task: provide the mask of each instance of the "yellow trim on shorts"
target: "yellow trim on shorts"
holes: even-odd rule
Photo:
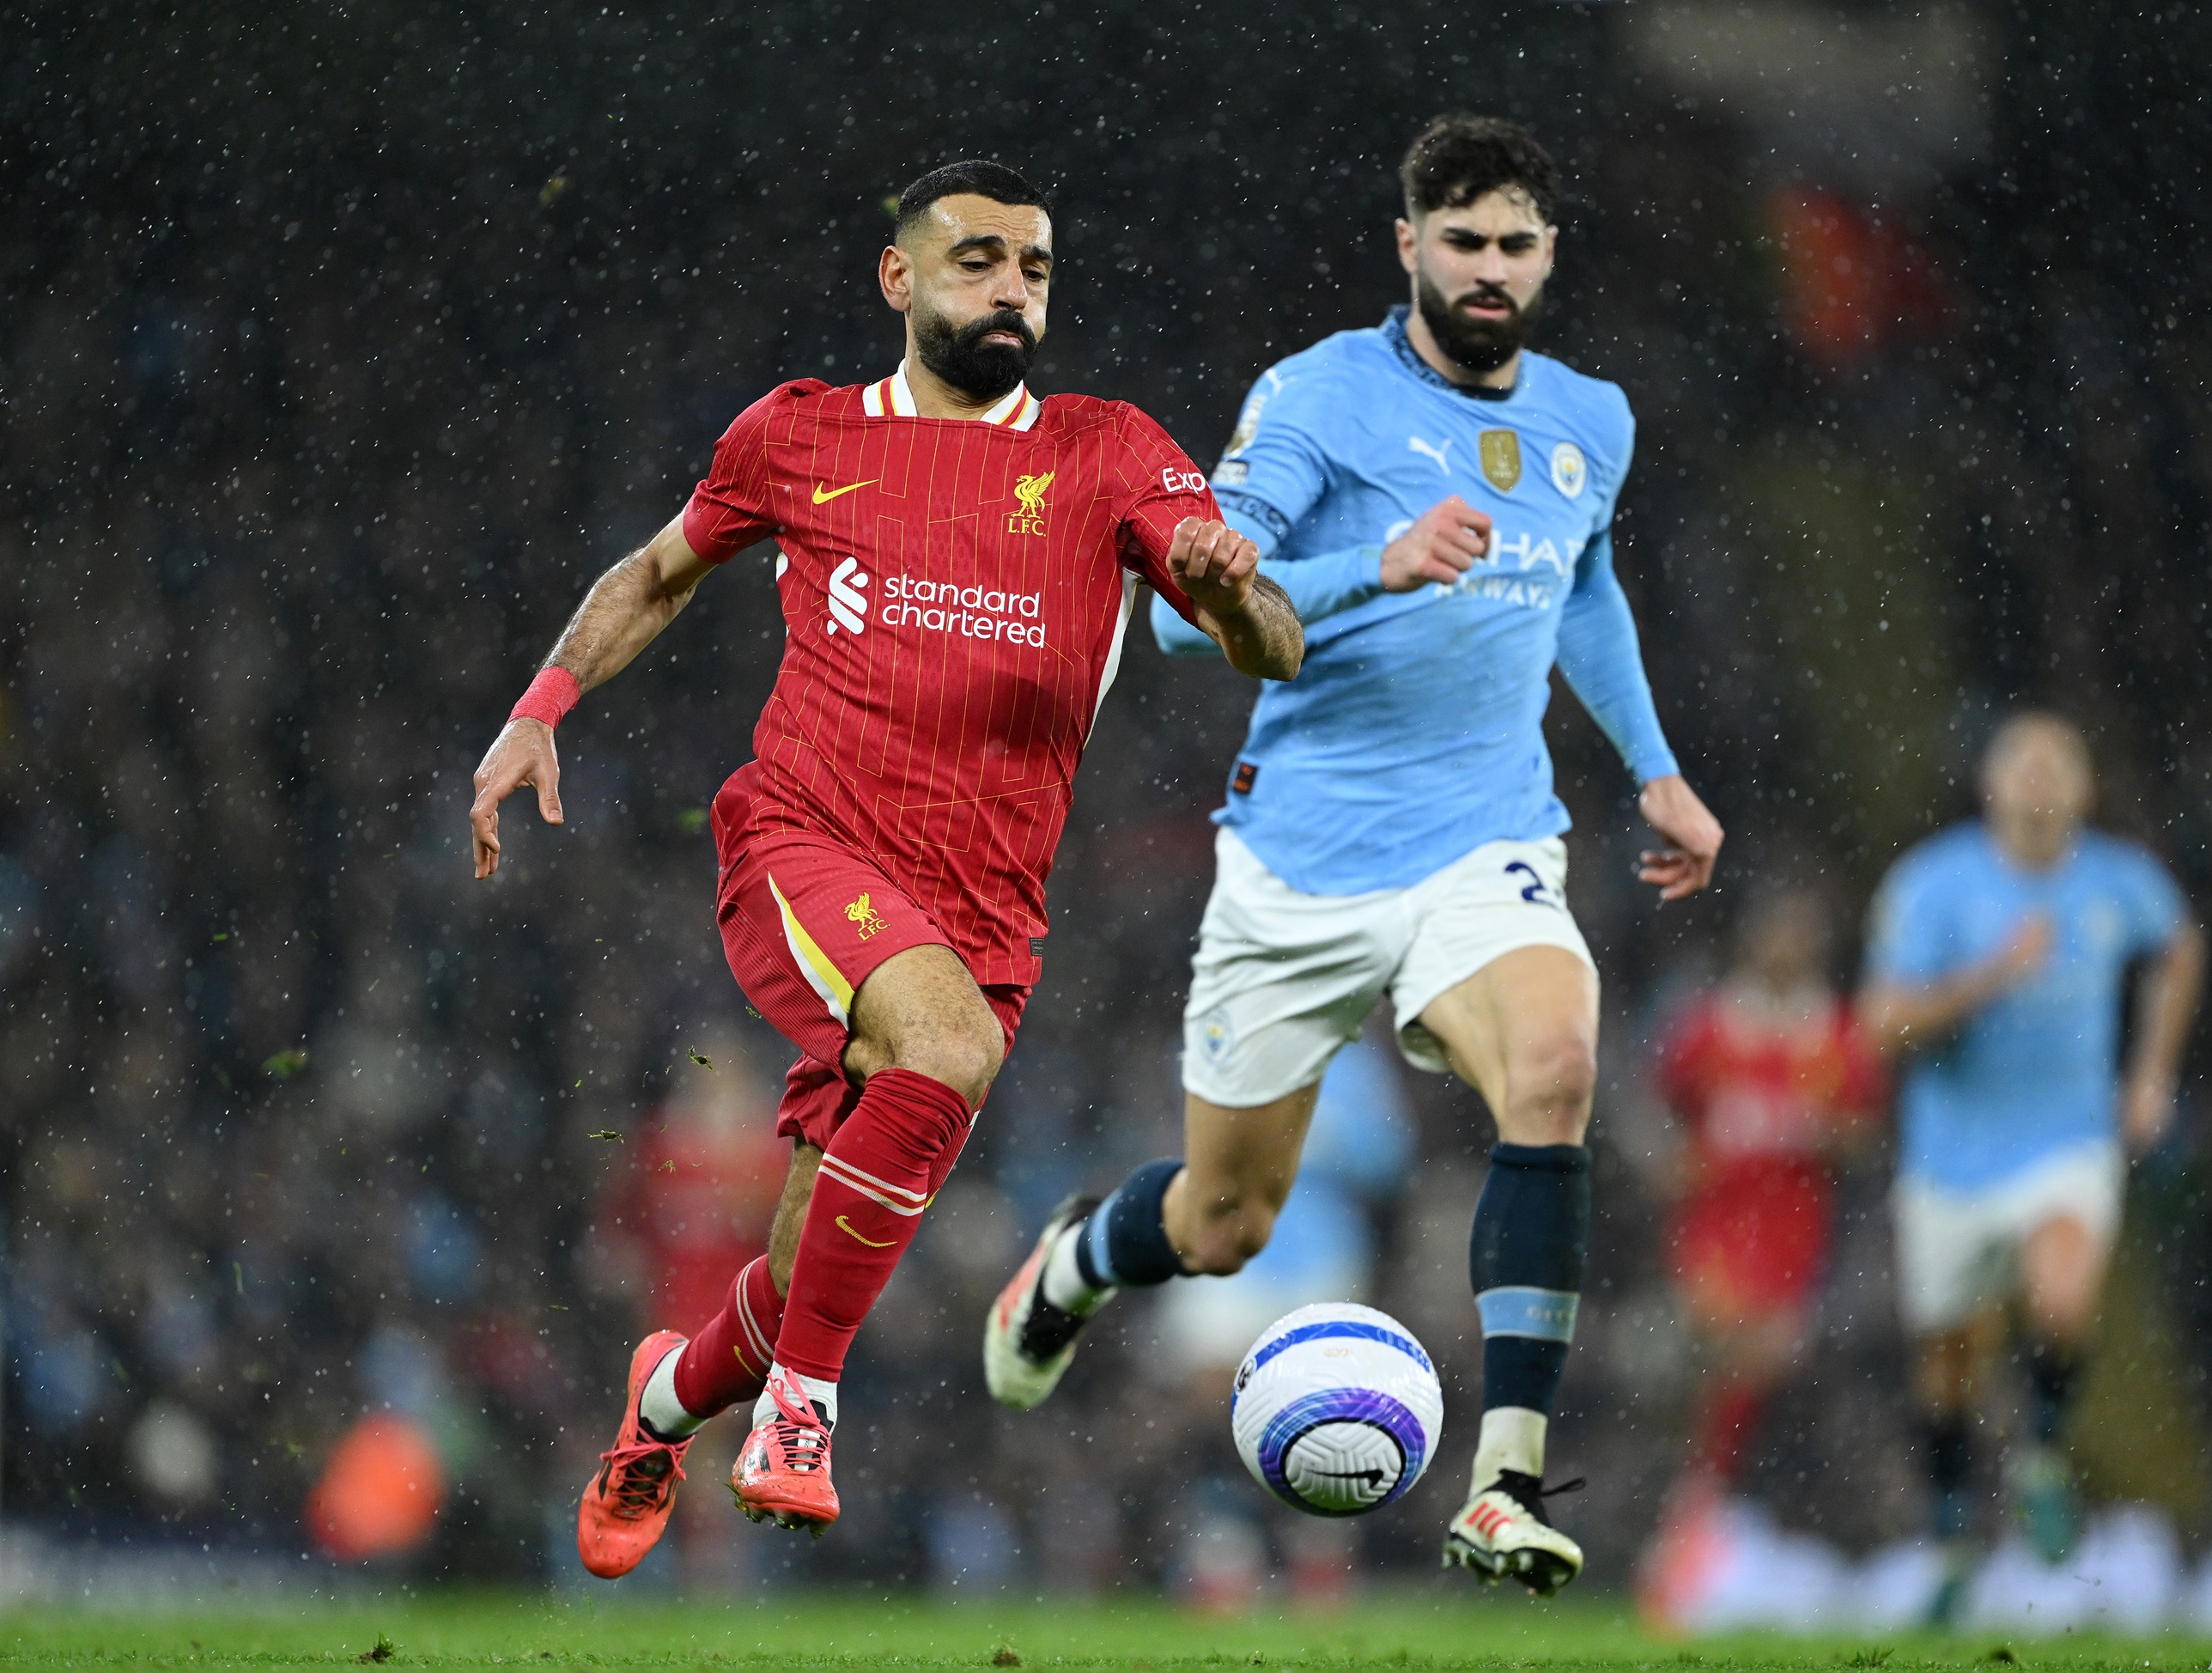
[[[841,1023],[848,1023],[854,990],[836,966],[804,928],[771,875],[768,877],[769,885],[780,909],[788,944],[813,975],[812,985],[832,1005],[834,1013]]]

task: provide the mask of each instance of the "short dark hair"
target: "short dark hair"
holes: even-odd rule
[[[1418,219],[1437,209],[1463,207],[1498,189],[1516,187],[1526,192],[1547,225],[1552,222],[1561,194],[1560,173],[1552,157],[1520,124],[1502,119],[1453,112],[1433,119],[1412,141],[1399,169],[1408,218]]]
[[[1051,203],[1045,194],[1011,167],[988,160],[969,159],[948,163],[923,175],[907,186],[898,198],[894,236],[901,235],[939,198],[956,194],[975,194],[1006,205],[1035,205],[1051,214]]]

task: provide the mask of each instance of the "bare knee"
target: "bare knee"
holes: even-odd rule
[[[1510,1066],[1507,1108],[1498,1113],[1500,1136],[1509,1142],[1530,1145],[1580,1144],[1585,1133],[1596,1081],[1596,1064],[1592,1043],[1575,1034],[1562,1034],[1533,1043],[1514,1055]]]
[[[972,1109],[981,1104],[1003,1061],[1006,1049],[1005,1035],[995,1017],[984,1007],[981,1018],[966,1018],[939,1032],[903,1040],[894,1057],[896,1066],[930,1077],[959,1092]]]
[[[957,1091],[972,1108],[980,1104],[1006,1056],[1005,1028],[964,966],[949,949],[931,943],[895,954],[862,983],[852,1008],[853,1032],[842,1060],[848,1074],[859,1080],[887,1068],[900,1068],[929,1077]]]
[[[927,1076],[957,1091],[972,1108],[980,1105],[1003,1062],[1006,1046],[1004,1031],[980,996],[973,1015],[963,1008],[953,1008],[926,1027],[904,1030],[890,1041],[857,1037],[845,1053],[844,1066],[860,1081],[887,1068],[898,1068]]]

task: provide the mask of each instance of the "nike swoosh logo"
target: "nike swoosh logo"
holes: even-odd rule
[[[812,491],[812,502],[818,506],[865,487],[872,485],[881,479],[871,479],[866,482],[857,483],[826,491],[818,483],[815,485]]]
[[[890,1247],[895,1240],[878,1242],[867,1238],[851,1226],[844,1215],[841,1214],[836,1218],[835,1223],[839,1228],[866,1245],[873,1248]]]

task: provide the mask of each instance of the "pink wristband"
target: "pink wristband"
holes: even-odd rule
[[[510,712],[509,720],[526,717],[541,721],[550,727],[556,727],[580,698],[580,688],[575,678],[566,669],[555,666],[541,669],[524,695]]]

